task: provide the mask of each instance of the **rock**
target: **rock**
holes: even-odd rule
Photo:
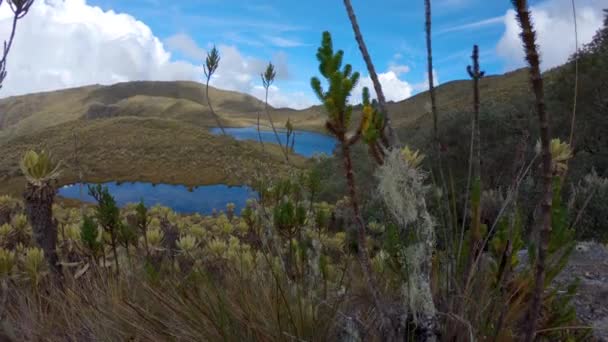
[[[576,309],[578,317],[583,323],[593,327],[595,337],[600,341],[608,341],[608,265],[606,262],[608,259],[608,248],[601,244],[593,242],[578,242],[568,262],[564,269],[554,282],[557,284],[565,286],[575,281],[576,278],[580,279],[580,284],[573,303]]]
[[[600,341],[608,341],[608,247],[595,242],[577,242],[568,262],[563,270],[555,279],[552,285],[564,288],[573,283],[577,278],[580,282],[578,290],[572,301],[581,322],[594,328],[594,335]],[[526,249],[517,252],[520,263],[516,268],[516,272],[523,270],[528,262],[528,254]]]

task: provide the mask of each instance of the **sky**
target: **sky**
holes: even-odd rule
[[[7,61],[8,75],[0,92],[1,97],[94,84],[108,84],[138,80],[181,80],[204,81],[202,65],[206,52],[217,45],[221,56],[220,65],[210,84],[219,88],[247,93],[263,100],[264,94],[260,74],[270,60],[277,67],[277,78],[270,90],[269,103],[276,107],[304,108],[319,103],[310,88],[310,78],[318,75],[318,64],[315,56],[323,30],[332,33],[335,49],[345,50],[344,61],[361,73],[362,78],[352,97],[353,102],[360,102],[362,86],[368,86],[373,91],[366,67],[360,54],[342,1],[337,0],[76,0],[36,0],[29,14],[19,21],[14,44]],[[439,84],[468,77],[466,70],[474,43],[479,45],[481,67],[488,74],[499,74],[524,66],[523,53],[518,35],[519,31],[510,0],[432,0],[434,78]],[[400,101],[428,88],[424,26],[424,1],[386,0],[351,0],[363,34],[388,100]],[[564,63],[575,50],[575,38],[571,0],[529,1],[539,37],[543,70]],[[608,0],[576,0],[579,45],[589,42],[603,23],[602,9],[608,8]],[[12,16],[6,1],[0,5],[0,40],[8,39]]]

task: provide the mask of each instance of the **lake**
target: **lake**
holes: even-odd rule
[[[128,182],[121,183],[113,182],[101,184],[108,187],[109,191],[114,197],[119,207],[123,206],[129,203],[138,203],[142,197],[147,207],[159,204],[171,208],[176,212],[185,214],[198,213],[205,215],[211,214],[214,209],[225,211],[226,204],[235,203],[237,214],[245,206],[247,198],[257,198],[257,192],[246,186],[209,185],[196,187],[190,191],[186,186],[179,185],[159,184],[155,185],[151,183],[137,182],[132,183]],[[78,183],[61,187],[58,192],[60,196],[73,199],[80,199],[80,188]],[[88,193],[87,183],[83,188],[83,199],[87,202],[96,203]]]
[[[331,156],[336,145],[336,140],[329,136],[315,132],[303,131],[295,131],[295,140],[294,149],[296,153],[307,157],[311,157],[317,153],[324,153]],[[259,141],[258,134],[256,125],[251,127],[235,128],[231,127],[225,128],[226,133],[232,136],[238,140],[248,140]],[[260,133],[263,142],[276,144],[277,140],[272,130],[261,130]],[[286,141],[285,131],[277,129],[279,137],[284,147]],[[214,134],[221,134],[221,128],[214,128],[210,130]]]
[[[237,214],[245,206],[247,198],[257,198],[257,192],[246,186],[229,186],[220,184],[195,187],[191,190],[181,185],[159,184],[155,185],[151,183],[141,182],[109,182],[101,184],[107,186],[117,203],[121,207],[129,203],[138,203],[142,197],[146,206],[152,206],[158,204],[171,208],[176,212],[186,214],[191,213],[210,214],[214,209],[218,211],[225,210],[227,203],[235,203]],[[336,145],[336,140],[329,136],[318,133],[303,131],[296,131],[294,148],[295,152],[306,157],[310,157],[321,152],[331,156]],[[226,132],[238,140],[251,140],[258,141],[258,132],[255,126],[240,128],[225,128]],[[58,194],[65,198],[80,200],[80,188],[77,183],[59,188]],[[277,143],[273,131],[261,131],[262,140],[266,143]],[[83,199],[87,202],[95,203],[94,199],[88,195],[87,183],[83,186]],[[283,145],[286,141],[285,132],[279,131],[279,136]],[[219,127],[211,130],[215,134],[221,134]]]

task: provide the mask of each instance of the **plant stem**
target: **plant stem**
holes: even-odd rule
[[[207,77],[206,84],[206,97],[208,105],[213,117],[215,118],[217,124],[222,132],[222,134],[226,136],[227,135],[221,122],[218,115],[215,112],[212,106],[209,95],[209,86],[210,78],[211,74]]]
[[[289,163],[289,158],[287,148],[287,146],[284,148],[280,140],[280,138],[276,129],[273,122],[272,118],[268,109],[268,93],[269,87],[265,87],[266,92],[265,97],[265,111],[267,115],[268,119],[270,123],[278,144],[286,159],[287,163]]]
[[[572,112],[571,125],[569,139],[570,148],[574,148],[573,144],[574,142],[574,135],[575,123],[577,108],[578,86],[578,77],[579,61],[578,32],[578,28],[576,14],[576,8],[575,1],[571,0],[572,9],[573,15],[574,26],[575,40],[575,75],[574,86],[573,105]]]
[[[516,16],[522,29],[521,37],[524,47],[527,61],[529,65],[530,81],[536,100],[536,107],[540,128],[540,133],[542,156],[542,165],[543,193],[541,203],[541,221],[537,229],[537,251],[535,278],[535,285],[529,309],[528,324],[525,336],[525,341],[532,342],[536,334],[536,324],[541,308],[545,277],[545,262],[551,231],[552,191],[552,159],[550,147],[550,136],[549,117],[545,107],[543,81],[540,70],[540,59],[536,44],[536,34],[534,30],[526,0],[512,0],[516,11]]]
[[[111,231],[111,245],[113,252],[115,260],[116,272],[118,276],[120,273],[119,265],[118,256],[117,252],[116,239],[115,235],[113,231]]]
[[[378,103],[380,110],[384,116],[385,124],[384,123],[389,146],[384,146],[387,147],[399,144],[399,139],[393,130],[389,114],[386,108],[386,100],[377,74],[364,40],[362,36],[360,28],[350,0],[344,0],[344,4],[355,35],[355,38],[373,83],[374,89],[377,95]]]
[[[351,206],[352,207],[358,230],[358,252],[357,254],[366,284],[376,308],[380,313],[382,317],[383,323],[388,323],[392,325],[391,318],[382,302],[376,279],[373,274],[369,255],[366,244],[366,233],[365,226],[360,213],[360,209],[357,197],[357,191],[351,157],[349,144],[345,140],[345,138],[342,134],[341,141],[342,155],[349,193]]]
[[[258,110],[257,117],[257,130],[259,141],[262,147],[263,152],[265,149],[261,134],[260,127],[260,116],[261,116],[259,111]]]
[[[433,66],[432,51],[431,28],[432,21],[431,14],[431,0],[425,0],[425,30],[426,36],[427,58],[427,68],[429,88],[429,93],[431,101],[431,110],[433,118],[433,127],[434,141],[437,146],[439,144],[438,127],[438,122],[436,102],[434,87]]]

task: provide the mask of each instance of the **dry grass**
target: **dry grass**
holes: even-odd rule
[[[106,86],[92,86],[0,99],[0,150],[5,158],[0,161],[0,191],[15,193],[21,191],[23,183],[17,168],[18,157],[29,147],[40,146],[48,148],[69,164],[73,153],[73,130],[81,137],[81,156],[87,181],[134,180],[192,185],[219,183],[235,184],[246,183],[255,160],[272,166],[267,170],[286,169],[280,165],[280,151],[271,144],[271,156],[262,154],[257,145],[251,142],[236,142],[232,139],[210,135],[205,128],[216,126],[215,121],[207,107],[202,84],[193,82],[129,82]],[[240,127],[254,125],[258,114],[265,106],[253,96],[210,88],[210,95],[224,126]],[[427,131],[432,123],[427,107],[428,97],[425,92],[404,101],[387,103],[395,128],[408,134],[420,131]],[[527,88],[525,69],[500,76],[488,76],[481,84],[481,96],[487,104],[508,102],[509,98],[525,92]],[[289,116],[296,129],[323,132],[326,113],[320,105],[303,110],[294,110],[286,108],[269,109],[277,126],[282,127]],[[436,88],[440,113],[466,111],[470,106],[470,81],[453,81]],[[96,120],[84,120],[90,105],[112,106],[113,117]],[[75,182],[77,178],[72,166],[67,167],[62,178],[63,183]],[[356,107],[353,122],[357,122],[360,108]],[[303,158],[296,158],[296,165],[303,165]],[[262,127],[269,127],[267,120],[261,120]]]
[[[113,106],[114,110],[113,115],[120,116],[155,117],[174,119],[205,127],[217,126],[207,106],[203,84],[192,82],[128,82],[107,86],[92,86],[13,97],[0,100],[0,142],[25,134],[30,134],[57,125],[72,121],[85,116],[91,105]],[[210,88],[210,96],[224,126],[246,126],[254,124],[258,113],[264,109],[264,103],[249,95],[235,92]],[[309,111],[295,111],[287,109],[276,109],[270,108],[273,118],[278,125],[283,126],[290,115],[293,120],[305,123],[309,118]],[[316,126],[320,127],[323,113],[319,112]]]
[[[283,175],[290,167],[283,162],[279,148],[274,146],[266,148],[266,154],[255,142],[237,141],[230,137],[214,136],[205,129],[174,120],[148,119],[128,117],[121,117],[101,120],[77,120],[52,127],[36,134],[22,136],[0,146],[0,150],[3,157],[0,161],[0,193],[20,193],[25,183],[17,166],[20,158],[26,150],[40,147],[53,151],[54,156],[64,161],[64,169],[59,181],[63,184],[73,183],[78,180],[76,168],[73,162],[74,144],[73,131],[79,138],[80,157],[86,180],[91,182],[116,181],[146,181],[154,183],[182,184],[189,186],[222,183],[232,185],[249,183],[257,165],[261,163],[268,174]],[[305,165],[306,158],[294,156],[292,161],[297,168]]]
[[[0,142],[8,138],[30,133],[77,119],[85,115],[91,104],[116,105],[116,116],[131,116],[168,118],[206,127],[217,126],[208,108],[204,94],[204,85],[194,82],[140,82],[119,83],[109,86],[90,86],[7,98],[0,101]],[[210,88],[210,96],[217,112],[225,126],[241,127],[255,125],[258,112],[264,111],[264,103],[254,97],[241,93]],[[480,85],[481,97],[486,104],[507,101],[512,97],[522,95],[528,89],[525,69],[521,69],[504,75],[486,77]],[[403,101],[387,103],[387,107],[391,114],[395,128],[418,128],[430,120],[427,107],[428,94],[424,92]],[[323,132],[326,115],[323,106],[315,106],[302,110],[295,110],[287,108],[269,108],[276,124],[282,127],[289,117],[297,129]],[[464,80],[445,83],[436,88],[440,113],[461,112],[470,108],[472,99],[470,81]],[[356,106],[352,122],[358,122],[357,118],[360,114],[360,106]],[[266,116],[262,115],[262,126],[269,126]]]

